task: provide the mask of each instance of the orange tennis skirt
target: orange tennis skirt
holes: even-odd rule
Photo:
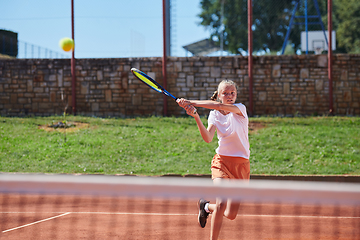
[[[247,159],[240,157],[233,157],[216,154],[213,158],[211,163],[212,179],[220,178],[227,179],[240,179],[249,180],[250,178],[250,163],[249,159]]]

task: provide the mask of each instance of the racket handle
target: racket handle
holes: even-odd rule
[[[194,114],[197,112],[197,109],[194,107],[193,115]],[[177,103],[179,99],[180,98],[174,98]],[[186,106],[190,106],[192,105],[188,105]]]
[[[194,115],[197,111],[197,109],[196,108],[192,106],[194,109],[193,113]],[[190,104],[190,106],[191,106],[191,105]]]

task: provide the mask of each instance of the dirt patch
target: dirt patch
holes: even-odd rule
[[[74,132],[82,129],[86,129],[90,127],[90,123],[74,122],[66,122],[66,125],[62,122],[57,122],[57,123],[45,125],[41,125],[37,128],[44,130],[48,132],[52,132],[56,131],[64,133],[65,131],[68,133]],[[249,131],[251,132],[255,132],[266,127],[266,124],[259,122],[249,122]]]
[[[45,125],[41,125],[37,128],[40,129],[42,129],[48,132],[52,132],[56,131],[64,133],[66,130],[66,133],[69,133],[77,131],[83,129],[89,128],[90,124],[89,123],[75,122],[66,122],[66,124],[63,122],[57,122],[57,123]]]
[[[259,122],[249,122],[249,131],[254,133],[255,132],[266,127],[266,124]]]

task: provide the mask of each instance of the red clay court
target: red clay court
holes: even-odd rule
[[[0,213],[1,239],[160,239],[209,239],[211,215],[206,226],[203,230],[197,223],[197,199],[181,200],[177,197],[171,199],[163,194],[174,195],[172,188],[176,188],[180,186],[160,186],[150,180],[151,184],[146,184],[142,190],[136,186],[130,187],[113,187],[114,192],[127,190],[129,195],[134,195],[134,197],[113,196],[101,197],[83,195],[88,189],[87,185],[82,185],[83,193],[70,196],[62,194],[58,195],[44,195],[4,193],[0,194]],[[222,230],[219,239],[225,240],[246,239],[360,239],[360,207],[328,204],[301,204],[245,203],[241,205],[237,219],[233,221],[224,220]],[[147,191],[146,188],[154,194],[161,193],[161,199],[145,193],[149,196],[136,197],[135,190]],[[61,183],[62,188],[68,188],[71,193],[73,187],[71,184]],[[185,184],[185,188],[190,194],[197,189]],[[97,185],[91,184],[95,189],[106,189],[105,185]],[[1,185],[14,186],[14,182],[5,184],[1,181]],[[23,187],[33,189],[32,184],[28,185]],[[56,184],[52,183],[47,185],[57,188]],[[277,194],[284,198],[282,191]],[[206,194],[206,186],[202,188]]]

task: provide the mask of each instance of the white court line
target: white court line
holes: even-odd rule
[[[299,216],[295,215],[266,215],[244,214],[239,214],[236,216],[241,217],[258,217],[279,218],[310,218],[331,219],[360,219],[360,217],[344,216],[317,216],[303,215]],[[167,213],[143,213],[123,212],[71,212],[71,214],[96,214],[101,215],[99,214],[108,215],[136,215],[147,216],[145,215],[152,216],[196,216],[199,214]],[[18,213],[16,214],[23,213],[36,213],[34,212],[0,212],[3,213]],[[58,212],[44,212],[47,213],[60,213]]]
[[[247,214],[241,215],[241,214],[236,216],[241,217],[270,217],[277,218],[275,217],[282,218],[314,218],[331,219],[360,219],[360,217],[355,217],[347,216],[349,217],[341,216],[309,216],[303,215],[299,216],[293,215],[245,215]]]
[[[70,214],[81,214],[114,215],[131,215],[152,216],[196,216],[199,214],[189,213],[141,213],[121,212],[68,212],[57,216],[29,224],[19,227],[3,231],[3,233],[9,231],[28,226],[41,222],[49,220]],[[349,217],[341,216],[309,216],[305,215],[301,216],[291,215],[266,215],[246,214],[238,214],[238,218],[243,217],[255,217],[276,218],[308,218],[329,219],[360,219],[360,217],[355,217],[347,216]],[[33,212],[1,212],[4,213],[35,213]],[[45,212],[48,213],[60,213],[58,212]]]
[[[199,214],[191,214],[173,213],[141,213],[123,212],[68,212],[67,214],[94,214],[113,215],[144,215],[163,216],[196,216]],[[33,214],[37,213],[38,214],[40,212],[0,212],[0,214]],[[44,214],[55,214],[60,213],[62,212],[41,212]]]
[[[145,216],[143,215],[156,216],[196,216],[199,214],[191,214],[171,213],[141,213],[121,212],[114,212],[116,213],[110,212],[72,212],[72,214],[94,214],[115,215],[140,215]],[[261,215],[241,214],[236,215],[239,217],[265,217],[292,218],[313,218],[334,219],[360,219],[360,217],[355,217],[347,216],[349,217],[343,216],[310,216],[302,215],[304,216],[288,215]]]
[[[22,228],[33,225],[39,223],[51,220],[57,218],[70,214],[70,212],[68,212],[60,215],[45,219],[41,220],[28,224],[24,225],[14,228],[2,231],[2,233],[10,232],[11,231]]]

